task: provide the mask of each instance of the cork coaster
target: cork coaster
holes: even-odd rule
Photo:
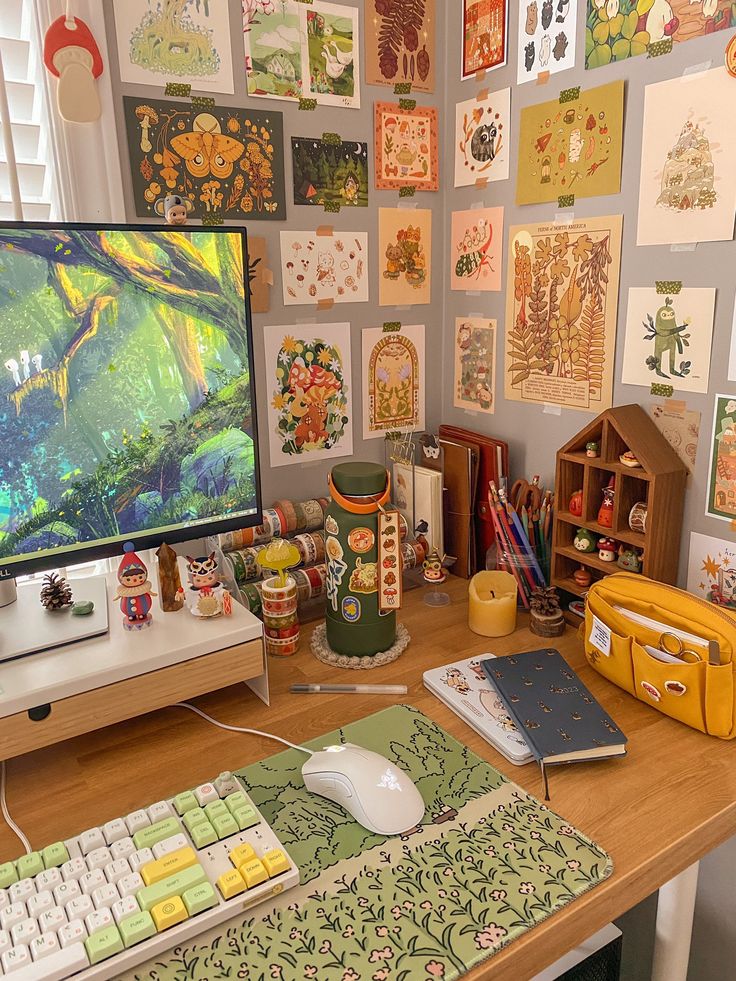
[[[323,663],[342,668],[358,670],[366,670],[376,667],[384,666],[398,659],[408,646],[411,640],[408,629],[400,622],[397,626],[397,636],[394,645],[386,651],[377,653],[376,655],[363,657],[340,655],[334,652],[328,644],[326,638],[326,624],[320,624],[313,632],[311,643],[311,650],[315,657]]]

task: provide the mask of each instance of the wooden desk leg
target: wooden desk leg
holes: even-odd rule
[[[686,981],[688,968],[699,867],[699,862],[696,862],[659,889],[652,974],[652,981]]]

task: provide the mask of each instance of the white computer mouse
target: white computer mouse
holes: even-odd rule
[[[387,836],[401,834],[420,824],[425,812],[424,802],[415,785],[404,771],[381,755],[350,743],[325,747],[323,751],[315,752],[301,768],[307,790],[339,803],[367,830]]]

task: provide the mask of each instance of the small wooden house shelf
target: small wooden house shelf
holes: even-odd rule
[[[652,579],[674,584],[677,577],[687,469],[646,412],[636,404],[607,409],[563,446],[557,453],[556,468],[557,509],[553,529],[552,584],[579,597],[588,590],[574,582],[573,573],[582,566],[589,570],[593,582],[621,570],[616,562],[603,562],[596,551],[590,554],[577,551],[573,543],[576,531],[580,527],[643,551],[642,573]],[[597,519],[605,488],[612,476],[616,478],[612,528],[601,526]],[[637,501],[648,505],[645,532],[632,531],[629,526],[629,512]],[[582,516],[573,515],[568,509],[571,496],[582,489]],[[620,462],[620,456],[631,451],[642,466],[631,468]],[[585,445],[590,442],[598,443],[598,456],[587,457]]]

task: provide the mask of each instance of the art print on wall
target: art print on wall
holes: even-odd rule
[[[498,92],[486,93],[483,98],[471,99],[456,105],[455,142],[455,176],[454,183],[456,187],[507,179],[509,175],[510,133],[510,87]]]
[[[365,29],[366,79],[367,84],[393,86],[398,83],[410,83],[412,92],[433,93],[435,80],[435,0],[413,0],[409,2],[400,2],[389,0],[365,0]]]
[[[517,48],[517,83],[521,84],[547,74],[551,75],[574,67],[577,24],[577,0],[520,0],[520,6]]]
[[[431,299],[431,258],[432,212],[427,209],[380,208],[379,213],[379,306],[401,306],[429,303]]]
[[[425,425],[425,325],[402,325],[400,332],[384,332],[382,328],[367,328],[362,333],[363,391],[363,439],[382,437],[385,433],[398,430],[409,431],[423,430]]]
[[[266,369],[269,387],[268,418],[270,461],[272,467],[352,455],[353,449],[350,338],[350,325],[346,323],[309,326],[302,325],[266,327],[264,331]]]
[[[651,386],[652,383],[666,383],[681,391],[706,393],[708,388],[716,293],[715,289],[683,287],[679,293],[661,294],[653,287],[629,289],[624,360],[622,379],[623,384]]]
[[[249,269],[248,273],[251,299],[251,313],[267,313],[270,308],[270,291],[273,284],[273,272],[268,267],[267,243],[265,238],[257,236],[248,235],[248,259]]]
[[[452,213],[450,255],[451,288],[455,290],[478,291],[501,291],[502,252],[504,208],[492,208],[482,208]]]
[[[417,190],[435,191],[439,189],[438,119],[437,108],[417,106],[414,110],[402,109],[396,103],[375,102],[375,189],[386,190],[413,187]]]
[[[368,144],[363,142],[352,142],[330,143],[318,138],[291,137],[292,150],[294,205],[368,207]]]
[[[201,111],[186,103],[124,97],[123,101],[131,167],[136,214],[140,217],[155,217],[155,203],[172,192],[190,198],[194,217],[199,219],[286,220],[283,160],[282,113],[249,109],[213,107]]]
[[[681,401],[669,400],[663,404],[657,403],[652,403],[647,407],[654,422],[691,473],[694,469],[697,452],[701,420],[701,413],[690,409]]]
[[[611,407],[621,245],[622,221],[621,215],[577,220],[569,225],[546,223],[510,228],[509,240],[505,364],[505,398],[525,402],[554,403],[595,413]]]
[[[454,354],[454,407],[491,414],[495,409],[495,362],[497,326],[496,321],[477,317],[456,318]]]
[[[729,381],[736,381],[736,304],[734,308],[731,335],[730,352],[729,356],[728,375]]]
[[[706,515],[726,521],[732,522],[736,517],[736,396],[716,395],[715,400],[709,471],[709,481],[707,494]]]
[[[649,245],[732,240],[736,210],[736,130],[733,124],[733,80],[723,67],[646,86],[644,103],[644,135],[641,164],[637,245]]]
[[[368,300],[368,237],[366,232],[338,232],[323,235],[308,232],[282,231],[280,236],[283,297],[284,305],[364,302]]]
[[[119,0],[113,6],[115,20],[120,78],[123,83],[147,84],[162,87],[169,81],[180,81],[191,84],[193,90],[213,93],[234,94],[229,12],[227,3],[202,3],[190,0]]]
[[[736,610],[736,543],[692,532],[691,531],[687,578],[687,590],[699,598],[730,610]]]
[[[464,80],[474,77],[479,73],[505,65],[507,56],[508,0],[462,0],[463,22],[461,77]]]

